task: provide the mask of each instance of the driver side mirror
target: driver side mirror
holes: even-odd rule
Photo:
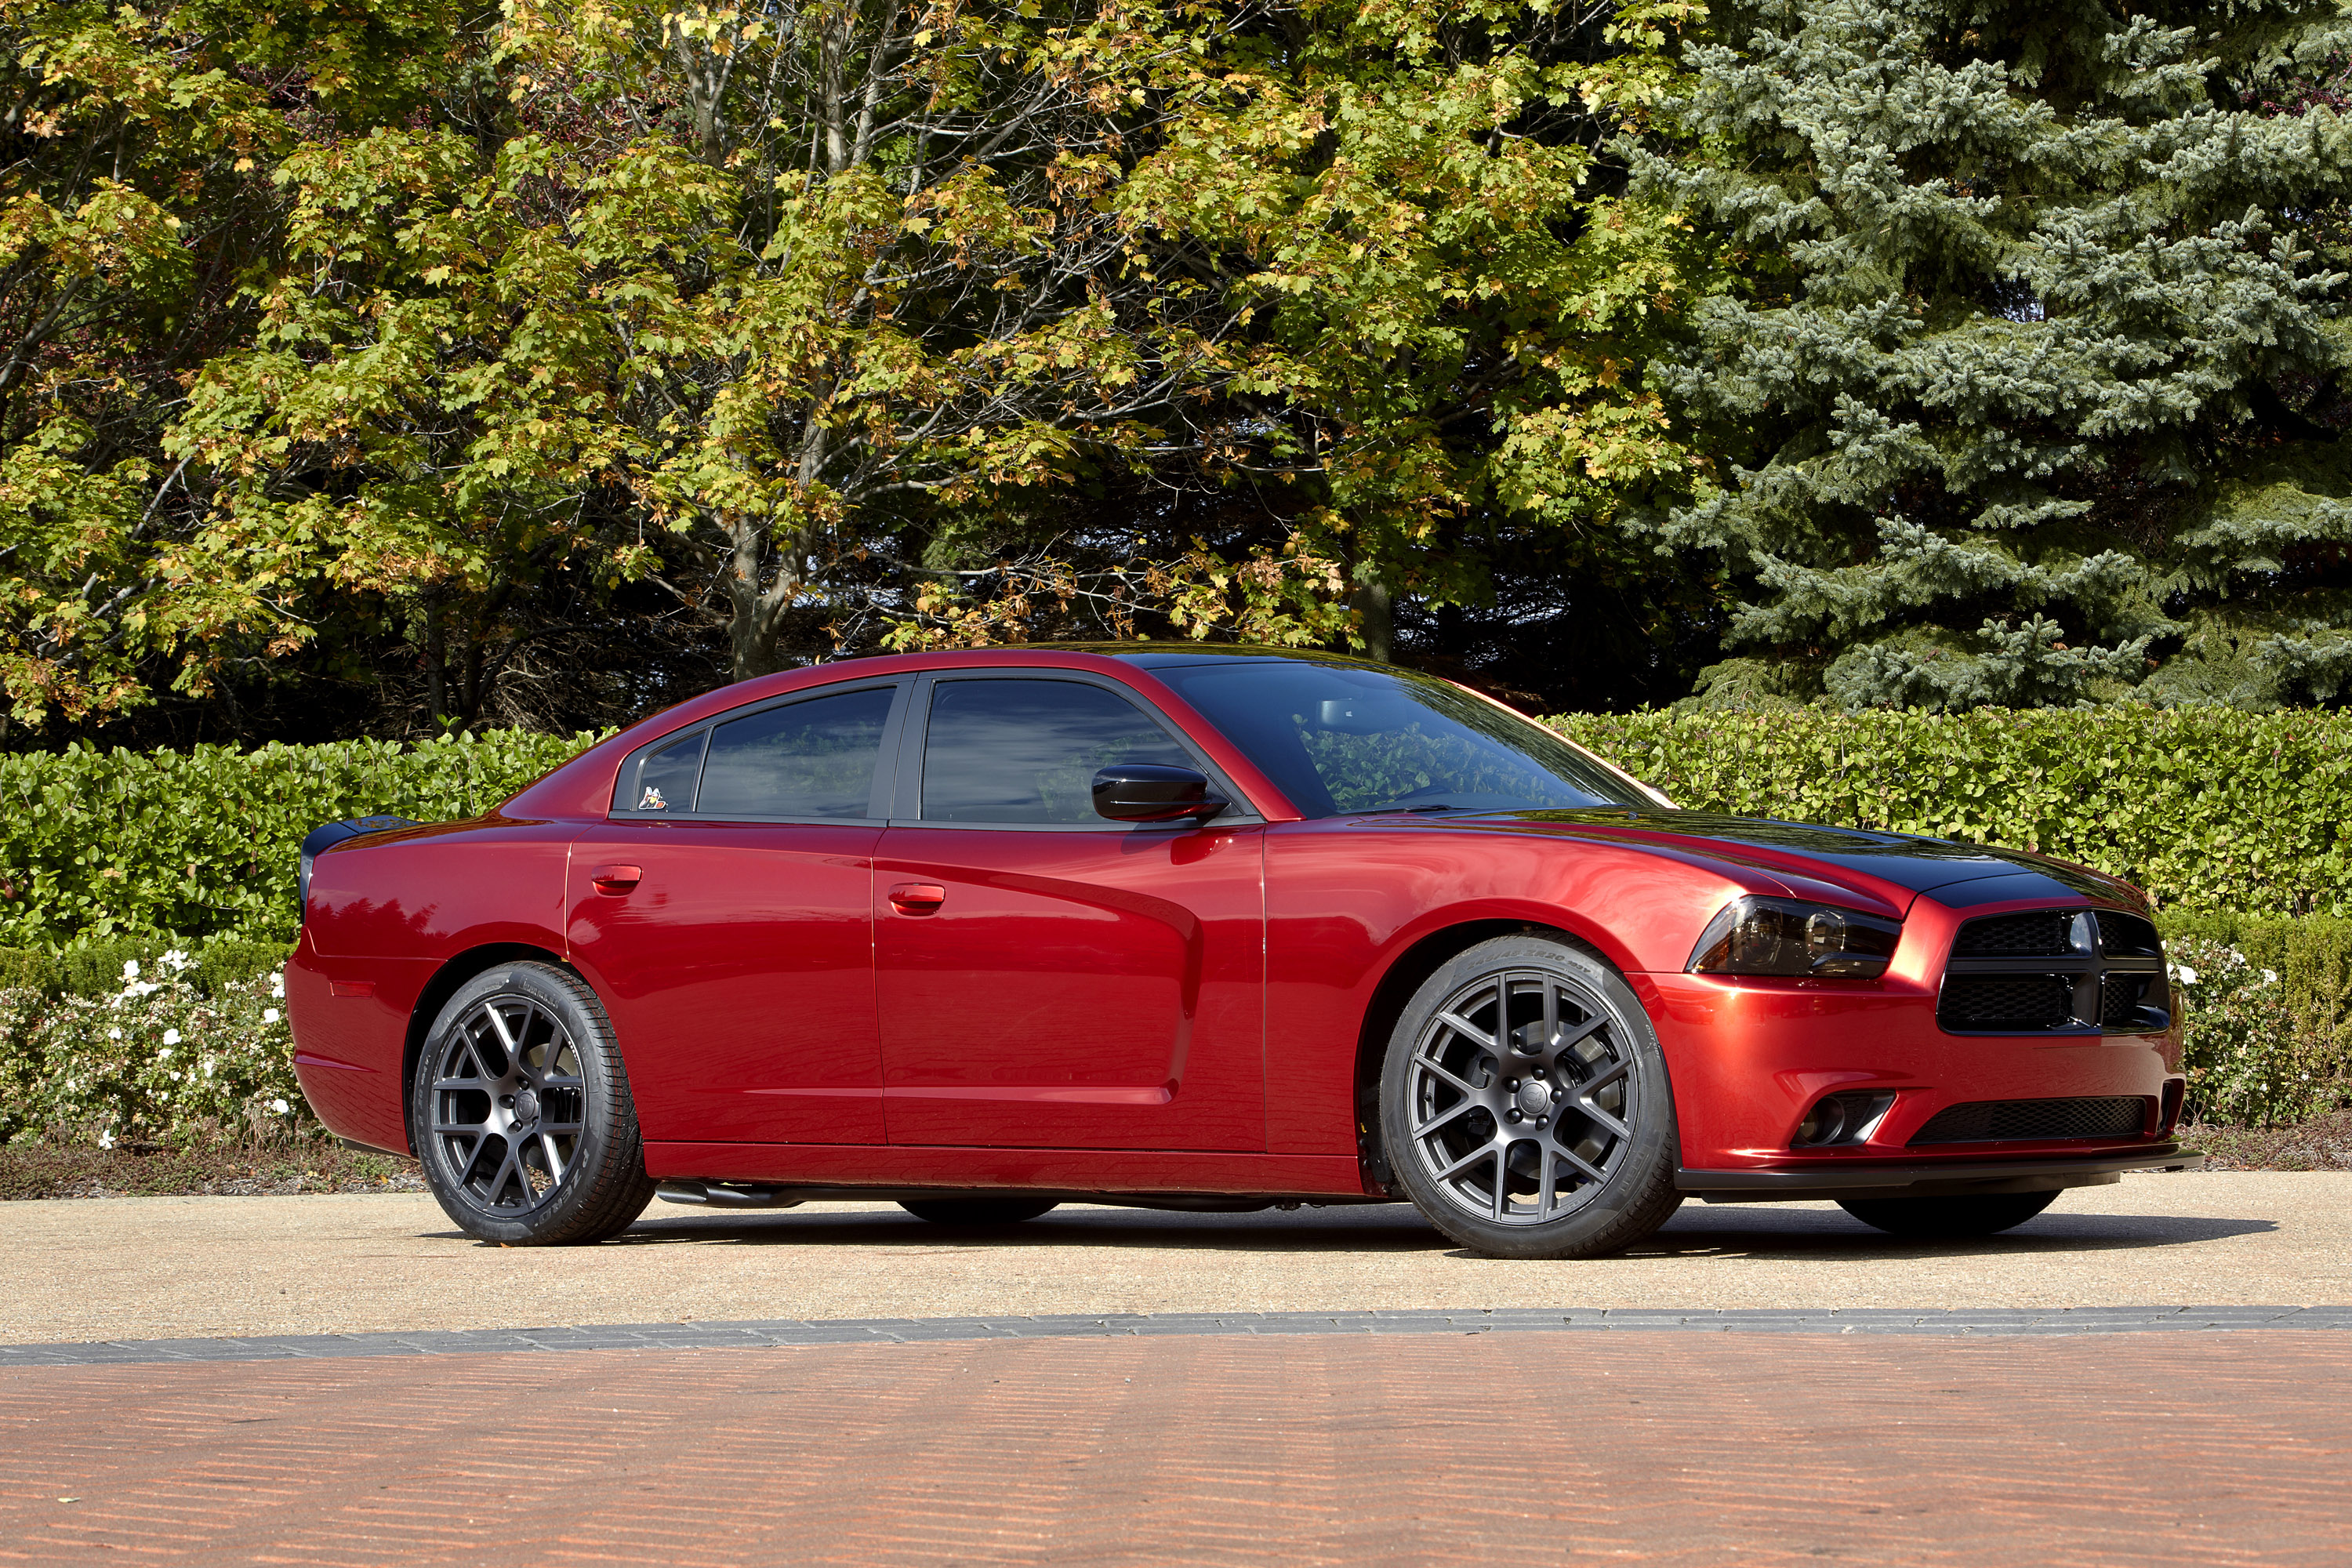
[[[1231,803],[1212,793],[1208,778],[1195,769],[1130,763],[1105,767],[1095,773],[1091,794],[1096,812],[1103,817],[1126,822],[1206,821],[1226,809]]]

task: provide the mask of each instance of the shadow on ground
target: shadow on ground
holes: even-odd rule
[[[870,1247],[919,1255],[984,1248],[1125,1247],[1263,1254],[1463,1252],[1402,1203],[1234,1215],[1074,1207],[1019,1225],[948,1228],[899,1213],[819,1205],[753,1215],[662,1214],[657,1208],[607,1246]],[[2015,1230],[1990,1237],[1930,1242],[1898,1239],[1871,1228],[1829,1205],[1707,1205],[1691,1203],[1664,1228],[1622,1256],[1634,1258],[1740,1257],[1762,1259],[1873,1259],[2079,1253],[2183,1245],[2276,1231],[2271,1220],[2216,1216],[2046,1213]],[[430,1235],[462,1241],[462,1233],[443,1230]]]

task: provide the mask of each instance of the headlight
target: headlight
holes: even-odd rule
[[[1734,900],[1711,920],[1697,943],[1688,965],[1688,972],[1750,975],[1875,977],[1885,973],[1900,937],[1900,922],[1826,906],[1752,896]]]

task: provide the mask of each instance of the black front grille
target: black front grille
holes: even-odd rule
[[[2058,956],[2072,952],[2073,910],[2039,910],[1977,919],[1963,924],[1952,951],[1955,957]]]
[[[2096,911],[2096,920],[2102,952],[2106,955],[2153,958],[2161,957],[2161,948],[2157,931],[2152,922],[2138,917],[2105,910]]]
[[[2141,915],[2108,910],[2053,909],[1981,916],[1963,922],[1955,936],[1937,1012],[1939,1027],[1957,1034],[2014,1034],[2064,1031],[2155,1032],[2169,1027],[2169,995],[2164,985],[2162,948],[2153,923]]]
[[[2074,1022],[2074,987],[2068,977],[2046,975],[1952,976],[1945,981],[1938,1010],[1938,1023],[1947,1029],[1983,1031],[2049,1029],[2065,1026]]]
[[[1910,1146],[2000,1141],[2041,1141],[2139,1136],[2146,1125],[2148,1101],[2142,1097],[2102,1097],[1959,1103],[1937,1112],[1910,1141]]]
[[[2111,973],[2103,979],[2101,992],[2101,1024],[2109,1026],[2129,1026],[2139,1022],[2143,999],[2158,977],[2145,973]]]

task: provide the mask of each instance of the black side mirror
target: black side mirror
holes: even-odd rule
[[[1108,766],[1096,772],[1092,785],[1092,798],[1098,816],[1125,822],[1170,822],[1189,819],[1205,821],[1227,808],[1231,803],[1213,794],[1206,775],[1190,768],[1134,763]]]

